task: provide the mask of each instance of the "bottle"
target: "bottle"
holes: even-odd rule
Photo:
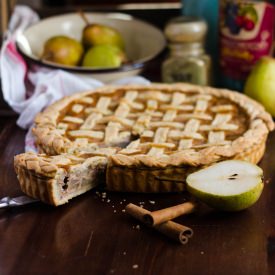
[[[264,1],[230,0],[220,0],[220,55],[221,81],[221,86],[238,91],[242,91],[247,77],[257,60],[264,56],[272,55],[273,49],[274,25],[274,15],[275,13],[274,6]]]
[[[219,0],[182,0],[182,14],[185,16],[193,16],[203,18],[207,23],[208,27],[208,31],[206,35],[206,39],[205,46],[207,52],[211,57],[214,64],[218,57],[218,24],[219,4]]]
[[[207,25],[205,21],[199,18],[180,16],[169,21],[165,27],[164,33],[169,42],[170,54],[169,56],[162,65],[162,78],[163,82],[171,83],[176,82],[187,82],[202,85],[210,85],[210,75],[211,59],[205,52],[204,45],[204,41],[207,30]]]

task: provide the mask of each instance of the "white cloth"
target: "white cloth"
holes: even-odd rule
[[[10,21],[8,32],[6,34],[6,39],[3,44],[0,55],[0,73],[3,96],[4,100],[9,104],[14,111],[20,114],[16,124],[25,129],[31,127],[36,114],[50,104],[63,97],[79,91],[88,91],[105,84],[93,78],[82,79],[73,74],[61,70],[45,69],[37,66],[32,67],[29,71],[25,61],[16,49],[15,42],[16,37],[26,28],[32,24],[37,22],[39,18],[37,14],[27,6],[16,6]],[[142,77],[138,76],[136,77],[130,77],[116,81],[111,84],[148,84],[151,82]]]

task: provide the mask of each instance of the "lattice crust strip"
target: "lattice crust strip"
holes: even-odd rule
[[[120,145],[130,143],[126,148],[120,151],[121,154],[130,155],[142,153],[151,156],[164,156],[168,153],[179,150],[204,148],[215,144],[220,145],[229,144],[226,140],[226,132],[234,131],[238,129],[238,125],[232,122],[232,111],[235,107],[231,104],[222,104],[218,106],[212,106],[213,96],[196,93],[188,94],[176,91],[173,93],[164,93],[160,91],[154,91],[140,92],[136,90],[130,90],[123,93],[116,103],[111,96],[102,96],[97,101],[89,97],[72,105],[71,109],[69,113],[74,115],[65,115],[57,125],[60,134],[66,134],[68,138],[72,139],[73,143],[72,147],[81,150],[93,147],[97,147],[96,144],[101,143],[107,145]],[[132,135],[141,137],[138,142],[131,143]],[[88,102],[92,104],[83,105]]]

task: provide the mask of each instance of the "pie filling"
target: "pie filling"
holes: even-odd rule
[[[71,155],[64,155],[61,159],[54,156],[37,155],[33,153],[25,153],[16,156],[15,160],[16,164],[15,166],[17,174],[22,190],[29,195],[36,198],[40,198],[42,201],[56,205],[64,204],[72,198],[85,192],[95,187],[100,183],[105,181],[105,176],[107,161],[107,157],[92,157],[85,159],[78,158],[76,159],[70,159]],[[35,162],[39,162],[39,168],[34,164]]]
[[[56,187],[55,185],[56,191],[57,201],[62,202],[68,202],[68,200],[93,188],[97,186],[104,178],[105,173],[106,169],[107,159],[100,157],[95,157],[84,161],[84,163],[73,166],[67,172],[63,173],[62,169],[56,173],[54,180],[56,183]]]

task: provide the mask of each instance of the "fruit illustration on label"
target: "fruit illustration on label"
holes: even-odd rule
[[[225,11],[225,26],[227,26],[232,34],[237,34],[239,33],[241,28],[238,21],[240,21],[241,18],[238,17],[239,4],[233,2],[229,2],[226,4]]]
[[[248,19],[244,21],[246,22],[245,23],[244,28],[248,31],[253,30],[255,26],[254,22]]]
[[[239,15],[240,16],[237,16],[235,20],[237,25],[237,26],[241,28],[244,24],[245,22],[245,18],[244,17]]]
[[[232,34],[238,35],[242,28],[243,29],[247,31],[251,31],[254,29],[258,19],[257,11],[255,9],[251,4],[240,4],[233,2],[229,2],[226,4],[225,11],[225,24],[228,28]]]
[[[258,17],[257,12],[253,6],[249,5],[242,7],[239,12],[240,16],[243,18],[243,23],[242,27],[246,30],[249,31],[253,30],[258,20]]]

